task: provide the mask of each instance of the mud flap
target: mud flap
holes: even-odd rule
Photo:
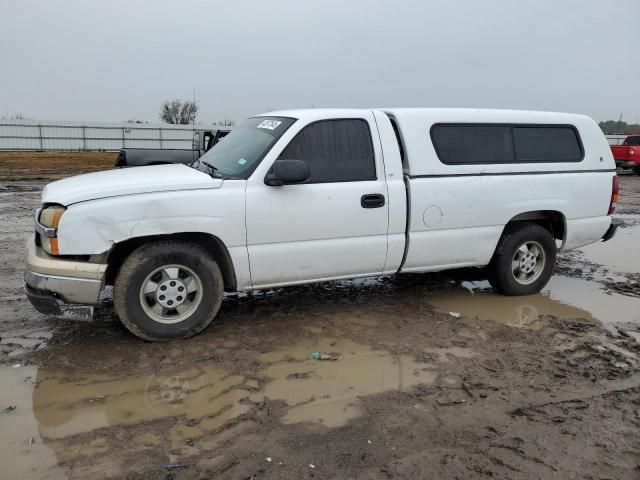
[[[615,234],[619,226],[619,222],[618,222],[614,219],[611,224],[607,231],[602,238],[602,241],[605,242],[611,239]]]

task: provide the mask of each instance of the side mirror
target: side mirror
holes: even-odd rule
[[[276,160],[267,174],[265,178],[265,184],[271,186],[281,186],[287,184],[297,184],[302,183],[309,179],[310,176],[308,167],[304,161],[287,159],[288,160]]]

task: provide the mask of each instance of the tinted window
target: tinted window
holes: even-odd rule
[[[373,146],[369,127],[366,121],[358,119],[332,120],[320,121],[309,125],[299,132],[280,155],[279,159],[296,159],[305,161],[310,171],[310,179],[305,183],[336,182],[372,180],[376,179]]]
[[[579,161],[582,157],[582,151],[574,129],[570,127],[558,126],[560,127],[515,127],[513,131],[516,153],[516,157],[519,162],[564,162]]]
[[[629,145],[640,146],[640,136],[628,136],[624,142],[625,145]]]
[[[439,159],[446,164],[490,164],[580,161],[584,156],[577,132],[572,126],[500,125],[481,125],[437,124],[431,128],[431,137]]]
[[[440,160],[446,164],[505,163],[514,163],[514,157],[511,127],[507,126],[493,126],[445,125],[435,125],[432,129],[432,138]]]

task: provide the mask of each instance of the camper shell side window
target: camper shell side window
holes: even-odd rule
[[[437,123],[430,128],[430,137],[439,160],[445,165],[504,164],[533,163],[555,163],[578,162],[584,160],[584,149],[577,129],[572,125],[503,124]]]

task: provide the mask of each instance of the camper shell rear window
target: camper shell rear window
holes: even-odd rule
[[[504,124],[437,123],[431,127],[430,134],[435,150],[441,162],[448,165],[499,164],[530,163],[552,163],[581,162],[584,157],[584,149],[577,129],[571,125]]]

